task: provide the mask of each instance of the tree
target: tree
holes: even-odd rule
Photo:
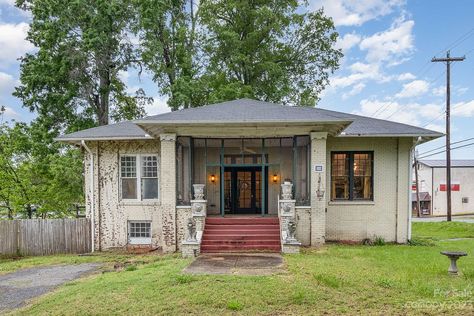
[[[49,0],[38,1],[28,0],[18,0],[17,5],[25,10],[30,11],[32,16],[28,38],[38,49],[35,53],[28,54],[21,60],[21,85],[17,87],[15,93],[31,111],[37,111],[41,122],[50,128],[54,128],[59,131],[72,131],[96,125],[107,125],[111,116],[116,120],[135,118],[143,116],[143,91],[138,91],[135,97],[127,95],[125,85],[120,78],[120,71],[125,71],[130,67],[138,63],[135,49],[130,38],[130,25],[134,18],[133,9],[130,0],[77,0],[71,1]]]
[[[193,1],[159,1],[145,2],[137,0],[140,13],[138,17],[142,58],[154,74],[154,78],[161,92],[169,97],[169,105],[173,110],[244,97],[249,97],[267,101],[314,106],[319,99],[320,93],[328,83],[328,76],[338,67],[342,52],[333,47],[338,35],[330,18],[325,16],[322,9],[315,12],[301,12],[306,9],[297,0],[260,0],[256,1],[244,0],[201,0],[197,10]]]
[[[0,126],[0,173],[0,208],[6,209],[8,219],[17,216],[29,218],[35,217],[61,217],[69,213],[69,210],[73,204],[83,202],[83,197],[82,163],[81,152],[77,149],[60,150],[46,147],[38,139],[42,134],[35,134],[35,128],[23,123],[16,123],[11,126],[5,123]]]
[[[310,13],[298,13],[298,1],[288,0],[283,1],[267,0],[254,1],[244,0],[204,0],[201,4],[200,13],[204,31],[208,34],[204,40],[204,49],[210,61],[208,72],[213,86],[209,98],[213,101],[239,98],[248,96],[267,101],[314,106],[320,93],[328,83],[328,77],[338,66],[342,53],[333,47],[337,39],[332,20],[324,16],[323,9]]]
[[[149,1],[135,0],[134,4],[137,9],[137,22],[135,30],[140,40],[140,54],[144,63],[153,74],[153,78],[162,94],[169,96],[168,105],[174,110],[204,104],[202,87],[199,81],[199,50],[197,44],[197,6],[193,0],[155,0]]]

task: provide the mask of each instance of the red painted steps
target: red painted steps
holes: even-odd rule
[[[279,220],[277,217],[245,217],[207,217],[201,245],[201,252],[205,253],[228,252],[250,252],[254,251],[277,252],[281,252]]]

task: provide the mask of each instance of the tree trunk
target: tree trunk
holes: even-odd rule
[[[32,212],[33,214],[32,208],[30,204],[27,204],[26,208],[27,212],[27,215],[29,219],[32,219]]]

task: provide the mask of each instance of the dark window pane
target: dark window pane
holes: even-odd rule
[[[338,153],[336,154],[332,154],[331,169],[331,181],[332,185],[331,190],[332,199],[346,199],[346,200],[350,198],[349,185],[350,181],[349,176],[349,155],[344,153]]]
[[[157,199],[158,197],[158,182],[157,178],[144,178],[140,181],[142,181],[142,199]]]
[[[332,193],[333,199],[349,199],[349,177],[333,177],[332,180]]]
[[[353,195],[353,199],[372,199],[372,178],[371,180],[372,172],[372,153],[355,153],[354,156],[353,168],[354,182]]]
[[[122,199],[137,199],[137,179],[135,178],[123,178],[122,181]]]

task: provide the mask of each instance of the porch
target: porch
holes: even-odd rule
[[[299,136],[274,138],[228,138],[224,139],[208,138],[178,137],[176,143],[177,170],[176,174],[177,190],[177,205],[191,205],[193,184],[204,184],[204,195],[207,201],[207,215],[245,215],[278,216],[278,199],[283,181],[291,182],[293,186],[292,194],[298,206],[310,206],[310,138],[306,135]]]
[[[325,204],[324,191],[325,183],[326,133],[311,133],[311,135],[299,135],[283,137],[248,138],[206,138],[186,136],[176,137],[176,199],[178,222],[181,227],[180,231],[181,247],[184,255],[194,256],[201,252],[263,251],[278,252],[298,252],[300,245],[314,245],[324,242],[325,226],[324,208]]]

